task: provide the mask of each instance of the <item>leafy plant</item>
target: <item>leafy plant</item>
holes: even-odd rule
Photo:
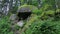
[[[57,24],[57,22],[54,22],[52,20],[50,21],[49,19],[48,21],[39,21],[39,22],[37,21],[37,22],[36,21],[34,23],[31,24],[31,26],[25,31],[25,34],[59,34],[60,33],[59,31],[60,31],[60,29],[59,29],[59,25]],[[59,22],[58,22],[59,23]],[[56,24],[57,24],[57,25]],[[57,26],[58,26],[58,27]]]
[[[11,28],[12,24],[11,25],[11,21],[9,21],[9,17],[7,16],[3,17],[0,21],[0,34],[14,34],[14,33]],[[18,29],[21,28],[16,25],[14,29],[16,30],[20,30]]]

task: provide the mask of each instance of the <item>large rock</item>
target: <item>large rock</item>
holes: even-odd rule
[[[33,10],[38,9],[36,7],[29,5],[24,5],[20,7],[17,12],[17,16],[19,17],[19,20],[24,20],[28,18],[32,13]]]
[[[31,12],[30,8],[27,6],[26,7],[22,7],[16,12]]]

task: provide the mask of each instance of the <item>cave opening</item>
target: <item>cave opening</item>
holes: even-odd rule
[[[19,12],[17,15],[19,19],[19,22],[21,20],[25,20],[29,17],[31,17],[29,16],[33,13],[31,12]]]

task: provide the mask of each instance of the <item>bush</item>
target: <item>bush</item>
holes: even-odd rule
[[[37,0],[30,0],[26,3],[29,5],[39,6],[38,5],[38,4]]]
[[[38,21],[36,22],[35,20],[35,22],[30,25],[32,26],[28,26],[30,27],[25,31],[25,34],[59,34],[60,32],[58,31],[60,31],[59,27],[60,27],[58,23],[59,23],[59,21],[55,22],[51,20],[46,21],[48,20],[44,21]]]
[[[1,19],[0,22],[0,34],[6,34],[10,33],[13,34],[13,33],[10,28],[10,24],[11,25],[8,21],[8,17],[5,17]]]
[[[41,10],[35,9],[37,10],[33,10],[32,13],[38,15],[40,15],[44,12]]]
[[[0,21],[0,34],[14,34],[14,33],[11,28],[12,24],[11,25],[11,21],[9,21],[9,17],[7,16],[3,17]],[[14,29],[17,30],[20,28],[16,25]]]

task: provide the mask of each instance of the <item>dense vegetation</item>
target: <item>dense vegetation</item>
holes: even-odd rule
[[[60,3],[59,5],[60,1],[60,0],[27,0],[29,1],[25,0],[19,0],[19,2],[21,2],[19,6],[16,6],[18,2],[16,0],[16,3],[14,7],[12,7],[12,3],[10,7],[11,7],[9,10],[7,15],[4,15],[6,14],[2,12],[4,11],[0,12],[0,34],[18,34],[16,33],[21,34],[60,34]],[[13,14],[18,14],[17,11],[19,9],[22,7],[28,7],[28,5],[31,11],[32,9],[32,13],[29,19],[25,20],[22,21],[24,21],[24,25],[25,26],[21,27],[16,24],[11,23],[14,22],[10,20],[10,15]],[[4,4],[6,1],[4,0],[3,1],[2,3]],[[10,2],[12,2],[11,0]],[[0,8],[1,8],[1,7],[0,6]],[[11,10],[11,8],[12,8],[12,9]],[[1,11],[1,10],[0,9],[0,11]],[[13,27],[12,28],[12,26],[13,26]],[[20,32],[17,32],[18,31]]]

